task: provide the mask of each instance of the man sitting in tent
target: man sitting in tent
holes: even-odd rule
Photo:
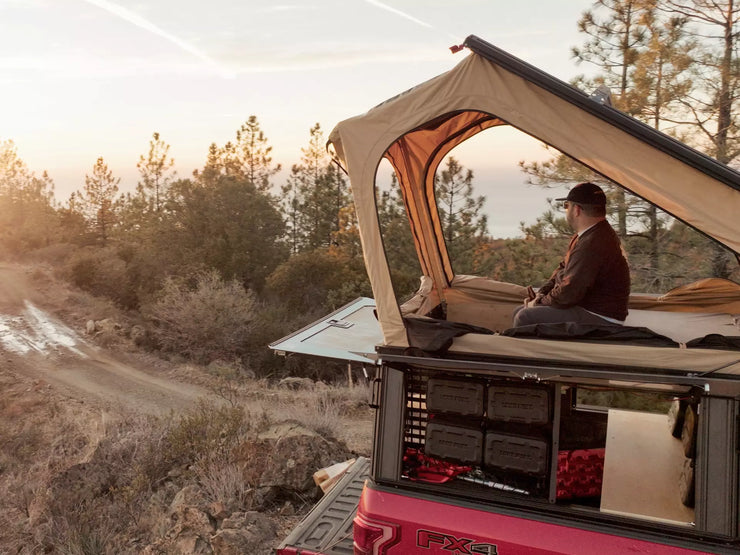
[[[577,185],[569,191],[567,197],[555,200],[564,201],[567,222],[575,232],[564,258],[547,282],[534,294],[530,287],[531,295],[514,314],[514,327],[542,323],[576,322],[590,324],[622,324],[627,316],[627,306],[630,289],[630,278],[628,265],[621,248],[619,238],[606,219],[606,197],[602,189],[593,183],[586,182]]]

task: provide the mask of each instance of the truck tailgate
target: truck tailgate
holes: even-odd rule
[[[353,522],[363,487],[370,470],[370,458],[358,457],[357,461],[353,464],[336,484],[309,513],[279,546],[277,550],[277,555],[286,554],[316,553],[326,555],[353,555]]]

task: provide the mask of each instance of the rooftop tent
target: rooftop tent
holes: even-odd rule
[[[400,309],[393,293],[390,273],[384,253],[375,202],[375,174],[382,158],[387,158],[396,172],[405,202],[416,247],[427,285],[438,299],[445,300],[460,280],[454,275],[445,246],[434,196],[434,175],[439,164],[454,147],[487,128],[508,124],[572,157],[736,252],[740,252],[740,174],[691,148],[610,107],[602,105],[571,86],[515,58],[472,35],[463,43],[471,52],[451,70],[393,98],[362,115],[340,122],[330,134],[329,145],[350,176],[367,269],[377,306],[378,317],[386,346],[403,347],[409,345]],[[462,286],[474,292],[479,283],[464,279]],[[510,294],[521,297],[515,285]]]

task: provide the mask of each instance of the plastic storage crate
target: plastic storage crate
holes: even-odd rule
[[[483,443],[483,431],[480,429],[465,427],[431,420],[426,427],[426,439],[424,452],[428,456],[462,463],[479,465],[482,461]]]
[[[532,475],[543,475],[547,472],[549,455],[548,442],[542,439],[525,437],[499,433],[488,431],[485,436],[484,457],[484,464],[491,469],[517,472]]]
[[[427,383],[427,389],[426,402],[428,411],[434,413],[446,413],[479,418],[483,416],[485,407],[484,400],[485,388],[483,383],[471,381],[449,380],[444,379],[430,378]]]
[[[487,420],[538,425],[547,425],[551,419],[551,410],[550,389],[538,387],[526,387],[503,385],[492,385],[488,387]]]

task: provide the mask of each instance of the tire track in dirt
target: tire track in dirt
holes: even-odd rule
[[[194,405],[202,398],[215,398],[211,392],[198,386],[171,380],[117,360],[115,356],[86,342],[73,330],[31,302],[29,298],[37,302],[38,296],[28,282],[23,270],[7,264],[0,264],[0,350],[3,368],[52,385],[65,395],[109,409],[116,408],[150,414],[166,414],[171,411],[180,412]]]
[[[197,404],[199,399],[214,398],[208,390],[196,386],[159,378],[109,357],[98,353],[87,359],[71,356],[48,357],[37,353],[33,353],[25,356],[11,356],[5,358],[8,369],[36,380],[41,380],[50,384],[66,396],[82,400],[108,410],[116,408],[148,414],[165,415],[171,411],[181,412]]]

